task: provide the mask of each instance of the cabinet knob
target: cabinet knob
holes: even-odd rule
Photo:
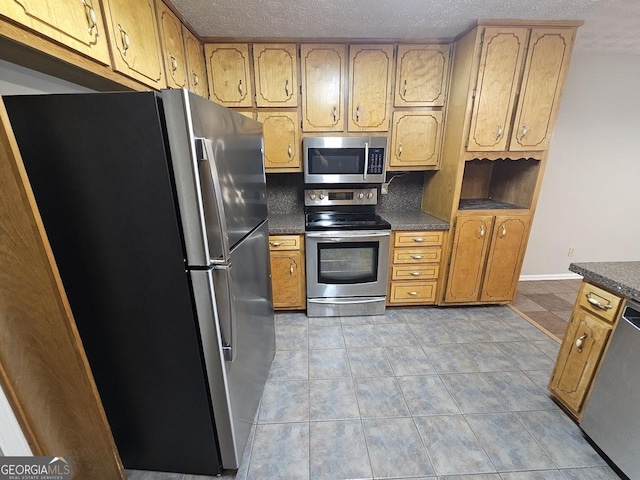
[[[576,340],[575,345],[579,353],[581,353],[582,352],[584,340],[587,338],[588,335],[589,334],[585,333],[582,335]]]

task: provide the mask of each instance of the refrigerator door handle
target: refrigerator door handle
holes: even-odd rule
[[[229,242],[228,235],[222,231],[222,226],[226,224],[224,209],[220,208],[223,202],[219,177],[214,159],[213,149],[210,140],[206,138],[196,138],[197,152],[202,154],[198,156],[198,173],[204,213],[205,242],[208,246],[209,263],[226,262],[229,257]],[[219,237],[219,243],[211,244],[215,237]]]
[[[236,301],[233,289],[232,269],[231,265],[215,265],[213,270],[216,300],[223,344],[222,347],[225,360],[229,362],[234,362],[236,351],[236,316],[235,305]]]

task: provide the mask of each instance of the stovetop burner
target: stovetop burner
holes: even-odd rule
[[[307,231],[330,230],[391,230],[391,225],[377,214],[368,212],[363,213],[357,212],[352,213],[336,212],[314,212],[306,214],[306,219],[305,228]]]

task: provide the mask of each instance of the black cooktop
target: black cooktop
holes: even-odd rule
[[[390,230],[391,226],[388,222],[375,213],[349,213],[327,212],[306,213],[305,231],[332,230]]]

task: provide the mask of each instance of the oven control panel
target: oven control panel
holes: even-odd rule
[[[377,188],[355,188],[353,189],[313,189],[305,190],[305,206],[327,206],[350,205],[377,205],[378,193]]]

